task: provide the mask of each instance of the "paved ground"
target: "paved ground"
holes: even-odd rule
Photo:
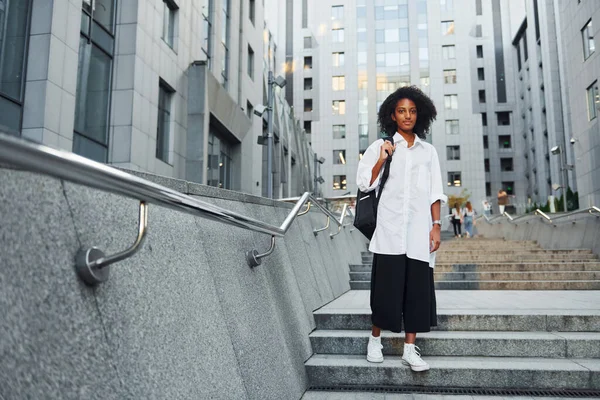
[[[329,392],[311,392],[304,395],[302,400],[414,400],[468,400],[475,399],[498,400],[506,399],[515,400],[533,400],[542,399],[542,397],[513,397],[489,396],[446,396],[442,395],[410,394],[394,394],[372,393]],[[566,398],[550,397],[543,397],[546,400],[552,399],[559,400],[563,400]]]
[[[498,291],[440,290],[436,292],[437,308],[438,314],[501,314],[509,312],[513,314],[544,315],[562,315],[566,314],[583,315],[600,315],[600,291]],[[337,310],[347,312],[370,312],[369,302],[370,290],[351,290],[320,309],[320,311],[332,311]]]

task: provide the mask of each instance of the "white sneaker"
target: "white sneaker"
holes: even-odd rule
[[[421,359],[420,354],[417,350],[421,350],[413,344],[409,344],[405,343],[404,348],[402,359],[404,364],[410,366],[411,370],[417,372],[429,370],[430,366],[426,362]]]
[[[381,336],[375,337],[371,335],[369,341],[367,349],[367,361],[375,363],[379,363],[383,362],[382,346],[381,341]]]

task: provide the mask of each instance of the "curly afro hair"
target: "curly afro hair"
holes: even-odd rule
[[[411,100],[415,103],[417,110],[417,120],[415,125],[413,131],[419,138],[424,139],[429,131],[432,122],[436,119],[437,111],[431,99],[416,86],[407,86],[398,89],[387,97],[380,107],[378,114],[378,121],[381,131],[392,137],[397,131],[398,127],[396,122],[391,117],[395,110],[398,101],[406,98]]]

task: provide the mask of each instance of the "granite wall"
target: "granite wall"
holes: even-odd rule
[[[513,222],[504,219],[498,222],[489,223],[482,219],[477,220],[477,231],[485,237],[496,238],[503,238],[507,240],[535,240],[544,249],[580,249],[585,248],[590,249],[596,254],[600,256],[600,214],[582,213],[559,219],[550,223],[544,222],[541,216],[533,215],[521,218]]]
[[[313,354],[308,335],[316,326],[311,312],[349,290],[348,263],[358,263],[366,242],[360,233],[347,228],[331,240],[328,233],[338,231],[335,226],[315,237],[311,229],[323,227],[327,219],[317,210],[297,219],[284,239],[277,239],[276,251],[253,270],[246,265],[245,250],[266,250],[271,240],[268,236],[153,205],[149,207],[149,232],[142,249],[135,256],[112,266],[110,280],[92,289],[77,279],[72,262],[79,247],[98,246],[109,255],[131,245],[137,232],[138,202],[129,199],[31,173],[0,168],[0,399],[299,399],[308,386],[303,362]],[[231,210],[280,226],[292,205],[158,176],[139,174],[146,178]]]

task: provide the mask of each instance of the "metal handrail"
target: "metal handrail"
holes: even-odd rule
[[[342,223],[337,220],[335,215],[318,202],[309,192],[304,193],[298,200],[281,225],[275,226],[219,207],[169,188],[69,152],[58,150],[39,144],[28,142],[22,139],[0,133],[0,161],[28,171],[39,173],[130,198],[135,199],[145,204],[144,212],[147,213],[147,205],[151,203],[193,215],[202,217],[272,236],[272,245],[270,251],[272,252],[275,237],[283,237],[289,229],[303,206],[308,202],[326,215],[329,220],[333,220],[338,226]],[[84,257],[88,268],[104,269],[114,262],[114,257],[100,257],[96,258]],[[248,264],[252,267],[259,265],[262,257],[271,253],[260,254],[255,250],[246,252]],[[102,279],[93,282],[85,281],[90,284],[101,283]],[[140,224],[147,223],[147,219],[140,219]],[[98,258],[105,258],[103,262]],[[108,268],[104,273],[108,274]]]
[[[332,239],[340,233],[342,228],[345,228],[345,224],[344,226],[343,221],[346,216],[348,205],[346,204],[344,204],[342,212],[339,220],[338,229],[336,233],[330,233],[330,238]]]

